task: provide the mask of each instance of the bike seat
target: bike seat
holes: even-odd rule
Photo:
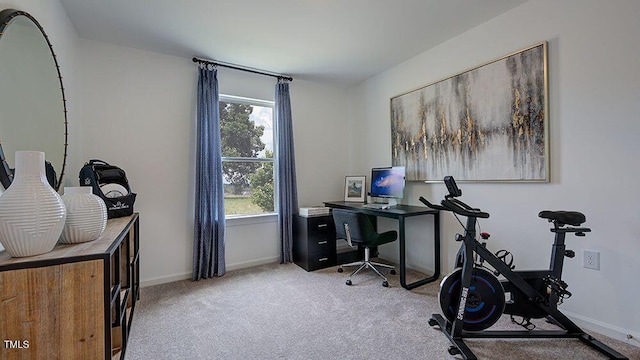
[[[537,215],[541,218],[547,219],[551,221],[557,221],[559,226],[566,224],[573,226],[579,226],[586,221],[585,215],[579,212],[573,211],[552,211],[546,210],[541,212]]]

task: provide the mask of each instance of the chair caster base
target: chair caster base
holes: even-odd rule
[[[391,269],[390,272],[391,275],[395,275],[396,273],[395,269]]]
[[[343,272],[343,268],[339,267],[337,270],[337,272],[342,273]]]
[[[383,287],[389,287],[388,281],[384,281],[382,284]]]
[[[448,353],[451,355],[457,355],[461,353],[459,349],[458,348],[454,346],[450,346],[448,349]]]
[[[352,285],[352,281],[350,280],[346,280],[346,285],[350,285],[348,286]]]

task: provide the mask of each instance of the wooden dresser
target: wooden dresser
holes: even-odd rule
[[[139,298],[139,217],[136,213],[130,216],[108,220],[106,231],[96,240],[79,244],[57,245],[51,253],[21,258],[12,258],[4,251],[0,252],[0,342],[0,359],[123,359],[136,302]]]

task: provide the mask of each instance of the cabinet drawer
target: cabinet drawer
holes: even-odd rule
[[[323,255],[310,255],[308,262],[308,266],[310,271],[324,268],[334,266],[336,262],[335,254],[325,254]]]
[[[314,254],[321,255],[323,254],[328,255],[332,253],[335,253],[336,249],[336,240],[331,238],[327,236],[310,236],[308,239],[308,250],[309,254]]]
[[[334,235],[335,233],[333,219],[331,216],[324,216],[320,217],[312,217],[308,218],[307,225],[308,236],[321,235],[327,235],[325,234]]]

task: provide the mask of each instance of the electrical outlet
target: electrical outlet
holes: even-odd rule
[[[583,267],[591,269],[598,270],[600,269],[600,254],[598,251],[588,250],[583,250]]]

